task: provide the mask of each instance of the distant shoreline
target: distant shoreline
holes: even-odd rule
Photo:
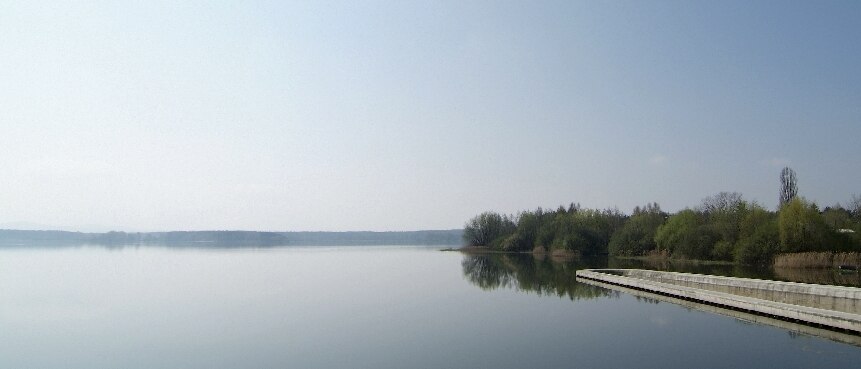
[[[462,229],[444,230],[396,231],[384,232],[362,231],[334,232],[270,232],[248,231],[181,231],[159,232],[115,232],[97,233],[45,230],[20,230],[0,229],[0,246],[22,246],[44,244],[79,244],[83,243],[113,245],[179,245],[246,246],[288,246],[292,245],[321,246],[379,245],[383,244],[400,245],[447,245],[458,246],[462,245]]]

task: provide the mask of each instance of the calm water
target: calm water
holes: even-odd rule
[[[633,367],[856,367],[861,360],[861,348],[768,326],[574,282],[574,270],[585,265],[517,257],[470,256],[423,247],[298,247],[252,250],[169,249],[154,247],[110,249],[96,247],[0,249],[0,368],[488,368]]]

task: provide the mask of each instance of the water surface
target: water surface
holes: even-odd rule
[[[738,319],[574,282],[574,271],[584,263],[558,263],[526,257],[486,257],[439,251],[431,247],[296,247],[257,249],[175,249],[152,247],[107,249],[98,247],[0,249],[0,367],[33,368],[229,368],[248,367],[337,368],[417,368],[702,367],[854,367],[861,359],[861,348],[766,325],[748,323]]]

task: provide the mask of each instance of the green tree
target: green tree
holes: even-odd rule
[[[662,211],[658,205],[654,203],[641,208],[639,206],[635,208],[631,217],[619,227],[618,226],[609,240],[609,253],[613,255],[628,256],[635,256],[642,255],[656,248],[655,239],[655,235],[658,229],[665,221],[667,214]]]
[[[514,232],[515,225],[510,217],[493,212],[485,212],[473,218],[466,223],[464,227],[463,237],[466,244],[470,246],[485,246],[494,247],[499,245],[505,237]]]
[[[535,246],[549,249],[552,245],[556,236],[557,230],[561,221],[562,215],[554,212],[542,212],[542,208],[538,208],[537,215],[539,223]]]
[[[742,221],[740,229],[740,238],[736,246],[734,256],[735,261],[742,264],[749,264],[768,265],[771,263],[773,256],[780,248],[779,240],[778,223],[777,218],[775,214],[756,204],[752,204],[749,210]]]
[[[828,228],[816,205],[803,199],[797,197],[785,204],[779,212],[778,224],[780,247],[780,252],[792,252],[823,251],[827,250]]]
[[[853,217],[853,211],[844,208],[838,204],[831,207],[826,207],[821,214],[829,232],[828,246],[832,251],[847,252],[857,251],[861,250],[861,238],[860,240],[857,233],[859,230],[858,224]]]
[[[669,218],[665,224],[659,227],[655,237],[656,244],[659,250],[665,250],[675,257],[689,258],[694,259],[705,259],[710,258],[713,246],[717,241],[719,237],[704,224],[702,214],[690,209],[685,209]]]
[[[535,246],[540,224],[539,217],[535,212],[523,211],[517,217],[517,225],[514,233],[505,239],[501,246],[502,249],[508,251],[531,251]]]
[[[593,210],[581,210],[573,213],[567,213],[557,217],[558,224],[556,230],[556,234],[551,245],[551,249],[562,249],[570,251],[577,251],[588,254],[597,254],[606,251],[606,238],[602,231],[602,224],[604,221],[601,217],[600,212]]]
[[[852,228],[853,224],[852,219],[852,213],[838,204],[833,206],[824,208],[822,212],[823,219],[827,226],[835,230]]]

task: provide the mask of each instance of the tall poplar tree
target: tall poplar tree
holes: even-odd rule
[[[781,172],[780,175],[781,188],[780,192],[779,205],[781,209],[782,207],[794,199],[797,194],[797,181],[795,171],[788,167],[784,167]]]

